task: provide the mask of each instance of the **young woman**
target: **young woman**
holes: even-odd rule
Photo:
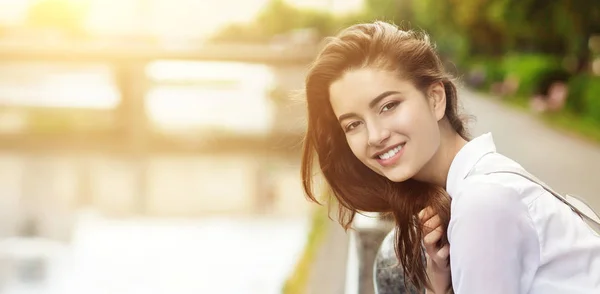
[[[396,253],[407,279],[419,289],[428,288],[429,293],[445,293],[451,286],[457,294],[531,293],[535,294],[600,293],[600,239],[582,219],[540,186],[518,175],[497,173],[487,174],[477,173],[479,169],[521,168],[517,163],[497,153],[490,133],[470,140],[463,121],[457,111],[458,100],[456,88],[426,34],[401,30],[391,24],[376,22],[351,26],[329,41],[317,57],[306,78],[306,95],[308,107],[308,128],[303,149],[302,174],[305,191],[316,202],[312,181],[316,162],[339,204],[339,221],[347,227],[356,213],[362,211],[391,213],[396,221]],[[426,249],[426,257],[422,255],[422,243]]]

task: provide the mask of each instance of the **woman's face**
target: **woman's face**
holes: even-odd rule
[[[441,83],[432,85],[427,91],[428,98],[410,82],[397,77],[396,73],[369,68],[347,71],[341,78],[332,83],[329,89],[330,102],[341,127],[346,135],[347,142],[354,155],[369,168],[392,181],[401,182],[411,178],[418,174],[434,155],[440,146],[440,130],[438,122],[443,118],[445,110],[445,92]]]

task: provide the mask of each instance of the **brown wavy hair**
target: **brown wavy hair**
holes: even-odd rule
[[[443,83],[446,96],[446,110],[444,118],[459,135],[467,140],[468,136],[464,121],[458,114],[457,90],[451,75],[447,73],[440,58],[426,33],[400,29],[392,24],[377,21],[373,23],[353,25],[328,40],[312,65],[306,77],[305,88],[308,110],[308,126],[304,143],[301,170],[304,190],[310,200],[318,203],[314,186],[315,159],[338,205],[338,220],[347,231],[357,212],[380,212],[395,219],[396,227],[395,251],[407,280],[418,289],[431,288],[423,261],[424,255],[421,245],[422,238],[416,215],[423,208],[430,205],[440,217],[446,232],[450,217],[450,198],[442,187],[410,179],[404,182],[393,182],[371,170],[356,158],[347,143],[345,135],[335,116],[330,103],[329,91],[330,85],[348,71],[368,67],[389,71],[410,82],[423,93],[434,83]],[[438,246],[448,244],[445,233]]]

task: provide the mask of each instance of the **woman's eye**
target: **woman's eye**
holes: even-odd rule
[[[393,109],[398,105],[398,102],[391,102],[386,104],[382,107],[381,112],[385,112]]]
[[[352,130],[357,127],[360,123],[359,121],[354,121],[356,122],[353,122],[347,125],[345,129],[346,129],[347,132]]]

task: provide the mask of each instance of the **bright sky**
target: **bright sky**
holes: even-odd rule
[[[92,11],[87,24],[91,30],[110,33],[115,32],[134,32],[140,30],[144,30],[144,26],[149,26],[145,29],[163,35],[182,36],[191,35],[208,35],[224,25],[233,22],[246,22],[251,20],[270,0],[57,0],[92,4]],[[287,2],[300,7],[308,7],[332,11],[333,13],[340,14],[360,9],[364,0],[286,0]],[[18,23],[22,18],[28,4],[38,0],[0,0],[0,22]]]

